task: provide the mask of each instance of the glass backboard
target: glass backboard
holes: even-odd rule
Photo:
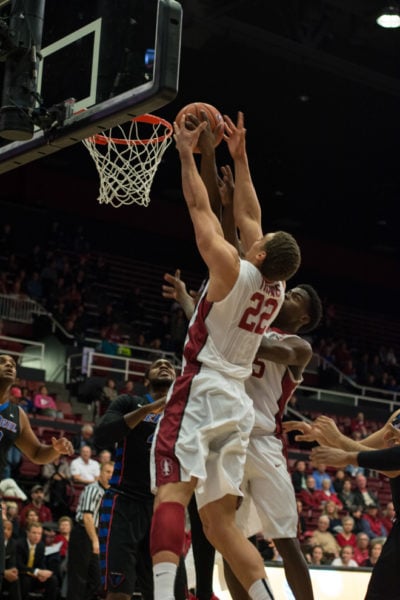
[[[175,0],[70,0],[0,0],[0,173],[4,172],[78,142],[87,137],[128,121],[135,116],[154,111],[176,98],[178,88],[182,19],[182,5]]]

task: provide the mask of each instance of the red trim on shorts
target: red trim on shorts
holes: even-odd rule
[[[180,464],[175,454],[175,446],[180,430],[181,424],[188,401],[190,393],[191,386],[193,379],[200,371],[201,365],[200,364],[195,368],[190,368],[177,378],[173,385],[173,392],[166,406],[164,414],[157,434],[155,446],[156,485],[158,487],[167,483],[175,483],[180,481]]]
[[[155,460],[156,486],[158,487],[167,483],[175,483],[181,481],[180,464],[175,454],[175,445],[178,438],[182,421],[190,395],[191,385],[194,377],[200,372],[202,365],[197,359],[208,338],[208,332],[205,324],[205,320],[211,309],[213,304],[202,297],[196,309],[196,316],[188,331],[188,337],[184,349],[185,366],[183,371],[173,384],[171,396],[166,406],[157,434],[154,452]]]

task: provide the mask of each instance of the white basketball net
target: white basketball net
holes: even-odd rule
[[[98,202],[110,204],[115,208],[125,205],[137,204],[143,206],[148,206],[150,199],[150,192],[156,171],[165,151],[171,142],[173,130],[172,125],[165,120],[155,116],[146,114],[135,118],[123,125],[118,125],[106,132],[89,137],[83,141],[94,161],[99,174],[100,184]]]

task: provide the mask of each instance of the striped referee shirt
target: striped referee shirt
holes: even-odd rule
[[[99,521],[99,512],[102,498],[106,490],[98,481],[87,485],[80,495],[76,512],[75,520],[80,524],[83,525],[83,513],[91,513],[93,516],[94,524],[97,529]]]

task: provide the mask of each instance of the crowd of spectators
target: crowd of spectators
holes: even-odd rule
[[[292,468],[292,477],[297,497],[299,517],[299,536],[305,556],[310,565],[344,566],[353,568],[373,566],[379,556],[392,523],[394,514],[393,503],[381,504],[378,496],[368,485],[368,477],[363,473],[353,474],[346,469],[331,470],[320,464],[318,469],[311,469],[305,460],[300,459]],[[75,455],[72,459],[60,457],[52,463],[42,467],[40,480],[29,489],[29,500],[20,503],[10,498],[3,503],[5,524],[20,556],[20,564],[27,560],[26,541],[32,538],[40,549],[51,548],[38,554],[41,558],[36,567],[43,573],[41,584],[47,583],[49,598],[54,593],[53,599],[65,598],[68,542],[76,507],[76,493],[98,478],[101,463],[110,461],[110,449],[98,449],[93,442],[93,423],[82,423],[81,430],[72,437]],[[273,541],[259,539],[258,544],[265,560],[282,561]],[[108,402],[119,392],[135,393],[135,383],[127,381],[118,387],[110,377],[105,383],[109,391]],[[363,415],[359,413],[349,424],[362,435],[368,433]],[[15,585],[11,567],[6,574],[6,588]],[[20,400],[23,396],[16,393],[16,400]],[[30,405],[34,411],[34,401]]]
[[[310,564],[352,565],[352,559],[359,566],[370,566],[376,560],[391,529],[395,515],[393,502],[379,499],[379,484],[372,489],[372,480],[377,481],[383,486],[383,480],[375,477],[371,478],[369,473],[362,468],[355,469],[350,466],[338,469],[329,469],[321,463],[317,468],[308,467],[306,460],[302,458],[293,463],[291,474],[293,484],[303,518],[299,534],[305,553]],[[362,439],[372,433],[370,423],[366,420],[363,412],[359,411],[353,418],[345,419],[341,426],[344,434]],[[303,516],[308,515],[308,521]]]
[[[299,459],[295,462],[291,471],[291,475],[297,499],[300,518],[299,523],[299,538],[304,552],[309,563],[339,566],[370,566],[377,558],[392,526],[395,515],[393,502],[389,501],[383,505],[379,498],[379,494],[368,486],[368,477],[363,473],[351,474],[342,469],[328,471],[324,465],[319,465],[318,469],[307,468],[306,460]]]
[[[102,463],[110,464],[111,454],[109,450],[96,448],[93,442],[93,424],[84,422],[78,433],[71,437],[76,455],[71,457],[60,456],[51,463],[42,466],[40,475],[27,491],[28,496],[25,500],[4,496],[0,499],[3,516],[5,537],[7,542],[5,581],[3,589],[7,590],[11,599],[27,598],[28,591],[43,591],[47,600],[58,600],[66,597],[69,537],[73,527],[78,498],[87,485],[98,480]],[[17,480],[16,484],[26,489],[28,482],[18,476],[18,470],[14,473]],[[37,573],[31,581],[25,579],[25,573]],[[34,556],[31,563],[29,548],[34,548]]]
[[[187,326],[187,320],[181,308],[176,306],[167,309],[158,320],[151,320],[147,312],[143,291],[140,285],[130,285],[120,297],[108,288],[110,268],[101,253],[92,252],[82,226],[68,236],[59,223],[53,222],[44,243],[35,245],[29,254],[19,252],[18,237],[10,224],[3,225],[3,230],[0,236],[0,293],[15,299],[32,299],[45,308],[63,328],[66,333],[60,335],[62,341],[80,344],[87,337],[98,337],[102,340],[101,350],[108,354],[117,354],[124,346],[135,345],[181,353]]]
[[[368,487],[368,478],[362,473],[352,476],[343,469],[329,469],[320,464],[315,477],[305,460],[299,459],[292,466],[291,475],[296,494],[297,508],[299,517],[298,526],[298,538],[307,561],[312,566],[368,567],[372,567],[378,558],[392,526],[395,515],[393,501],[381,502],[378,495]],[[265,560],[270,561],[283,561],[271,540],[266,540],[257,535],[257,545]]]
[[[400,367],[395,349],[391,346],[381,345],[375,349],[372,342],[368,349],[361,347],[349,347],[349,342],[343,338],[333,335],[326,337],[320,336],[314,345],[314,350],[323,360],[320,369],[321,383],[328,386],[337,381],[327,366],[332,365],[353,382],[361,386],[380,389],[392,392],[400,392]]]
[[[157,320],[149,317],[142,282],[131,282],[119,297],[104,286],[108,286],[110,281],[110,267],[101,252],[94,252],[81,224],[69,231],[58,220],[50,223],[48,233],[40,243],[35,243],[31,252],[27,253],[20,252],[17,233],[9,222],[4,224],[0,235],[0,294],[7,294],[17,298],[29,297],[44,306],[63,327],[68,336],[64,341],[72,340],[76,343],[82,343],[85,337],[98,337],[101,341],[98,349],[108,354],[123,354],[129,345],[180,353],[187,329],[187,320],[180,306],[172,302]],[[375,347],[373,340],[368,348],[361,347],[353,340],[349,341],[340,335],[341,328],[332,302],[325,300],[323,323],[311,341],[315,350],[323,359],[319,375],[322,387],[337,382],[337,378],[326,366],[331,364],[356,383],[361,385],[395,392],[400,391],[400,369],[395,348],[382,345]]]
[[[0,239],[0,293],[16,298],[31,298],[45,307],[77,343],[82,343],[89,330],[98,332],[99,342],[98,349],[108,355],[129,355],[130,346],[142,347],[144,357],[149,349],[181,353],[188,322],[180,307],[173,304],[159,319],[144,327],[141,323],[149,322],[142,287],[133,283],[119,300],[98,291],[109,283],[110,269],[104,257],[93,252],[81,226],[68,239],[60,223],[54,222],[44,244],[35,244],[30,255],[19,254],[17,238],[10,224],[4,225]],[[362,469],[338,469],[332,477],[323,466],[310,472],[305,460],[298,460],[293,470],[292,478],[298,502],[299,520],[299,537],[308,562],[313,565],[368,566],[375,564],[390,529],[394,513],[392,502],[382,506],[376,493],[368,488],[368,480]],[[13,500],[3,502],[2,508],[8,534],[26,552],[21,542],[32,530],[41,544],[58,548],[42,560],[43,581],[53,582],[51,572],[56,578],[56,585],[63,591],[65,576],[65,561],[74,512],[74,487],[84,486],[98,478],[102,459],[109,460],[93,444],[93,425],[86,423],[73,441],[76,455],[72,461],[63,457],[43,467],[40,481],[30,488],[30,498],[19,511],[19,504]],[[392,391],[400,391],[400,368],[394,347],[368,348],[350,347],[346,339],[335,336],[335,305],[327,303],[324,323],[312,342],[315,350],[323,359],[320,371],[321,384],[331,384],[328,364],[332,364],[350,379],[361,385]],[[58,407],[44,384],[34,393],[22,385],[13,387],[14,399],[29,413],[56,417]],[[120,384],[110,376],[104,384],[97,414],[102,414],[118,393],[135,393],[135,385],[131,380]],[[340,423],[342,431],[358,440],[369,434],[363,413]],[[265,546],[265,558],[281,560],[272,542],[268,540]],[[10,457],[8,476],[17,476],[20,454]],[[6,571],[5,580],[12,586],[14,576]],[[97,310],[89,309],[94,303]]]

